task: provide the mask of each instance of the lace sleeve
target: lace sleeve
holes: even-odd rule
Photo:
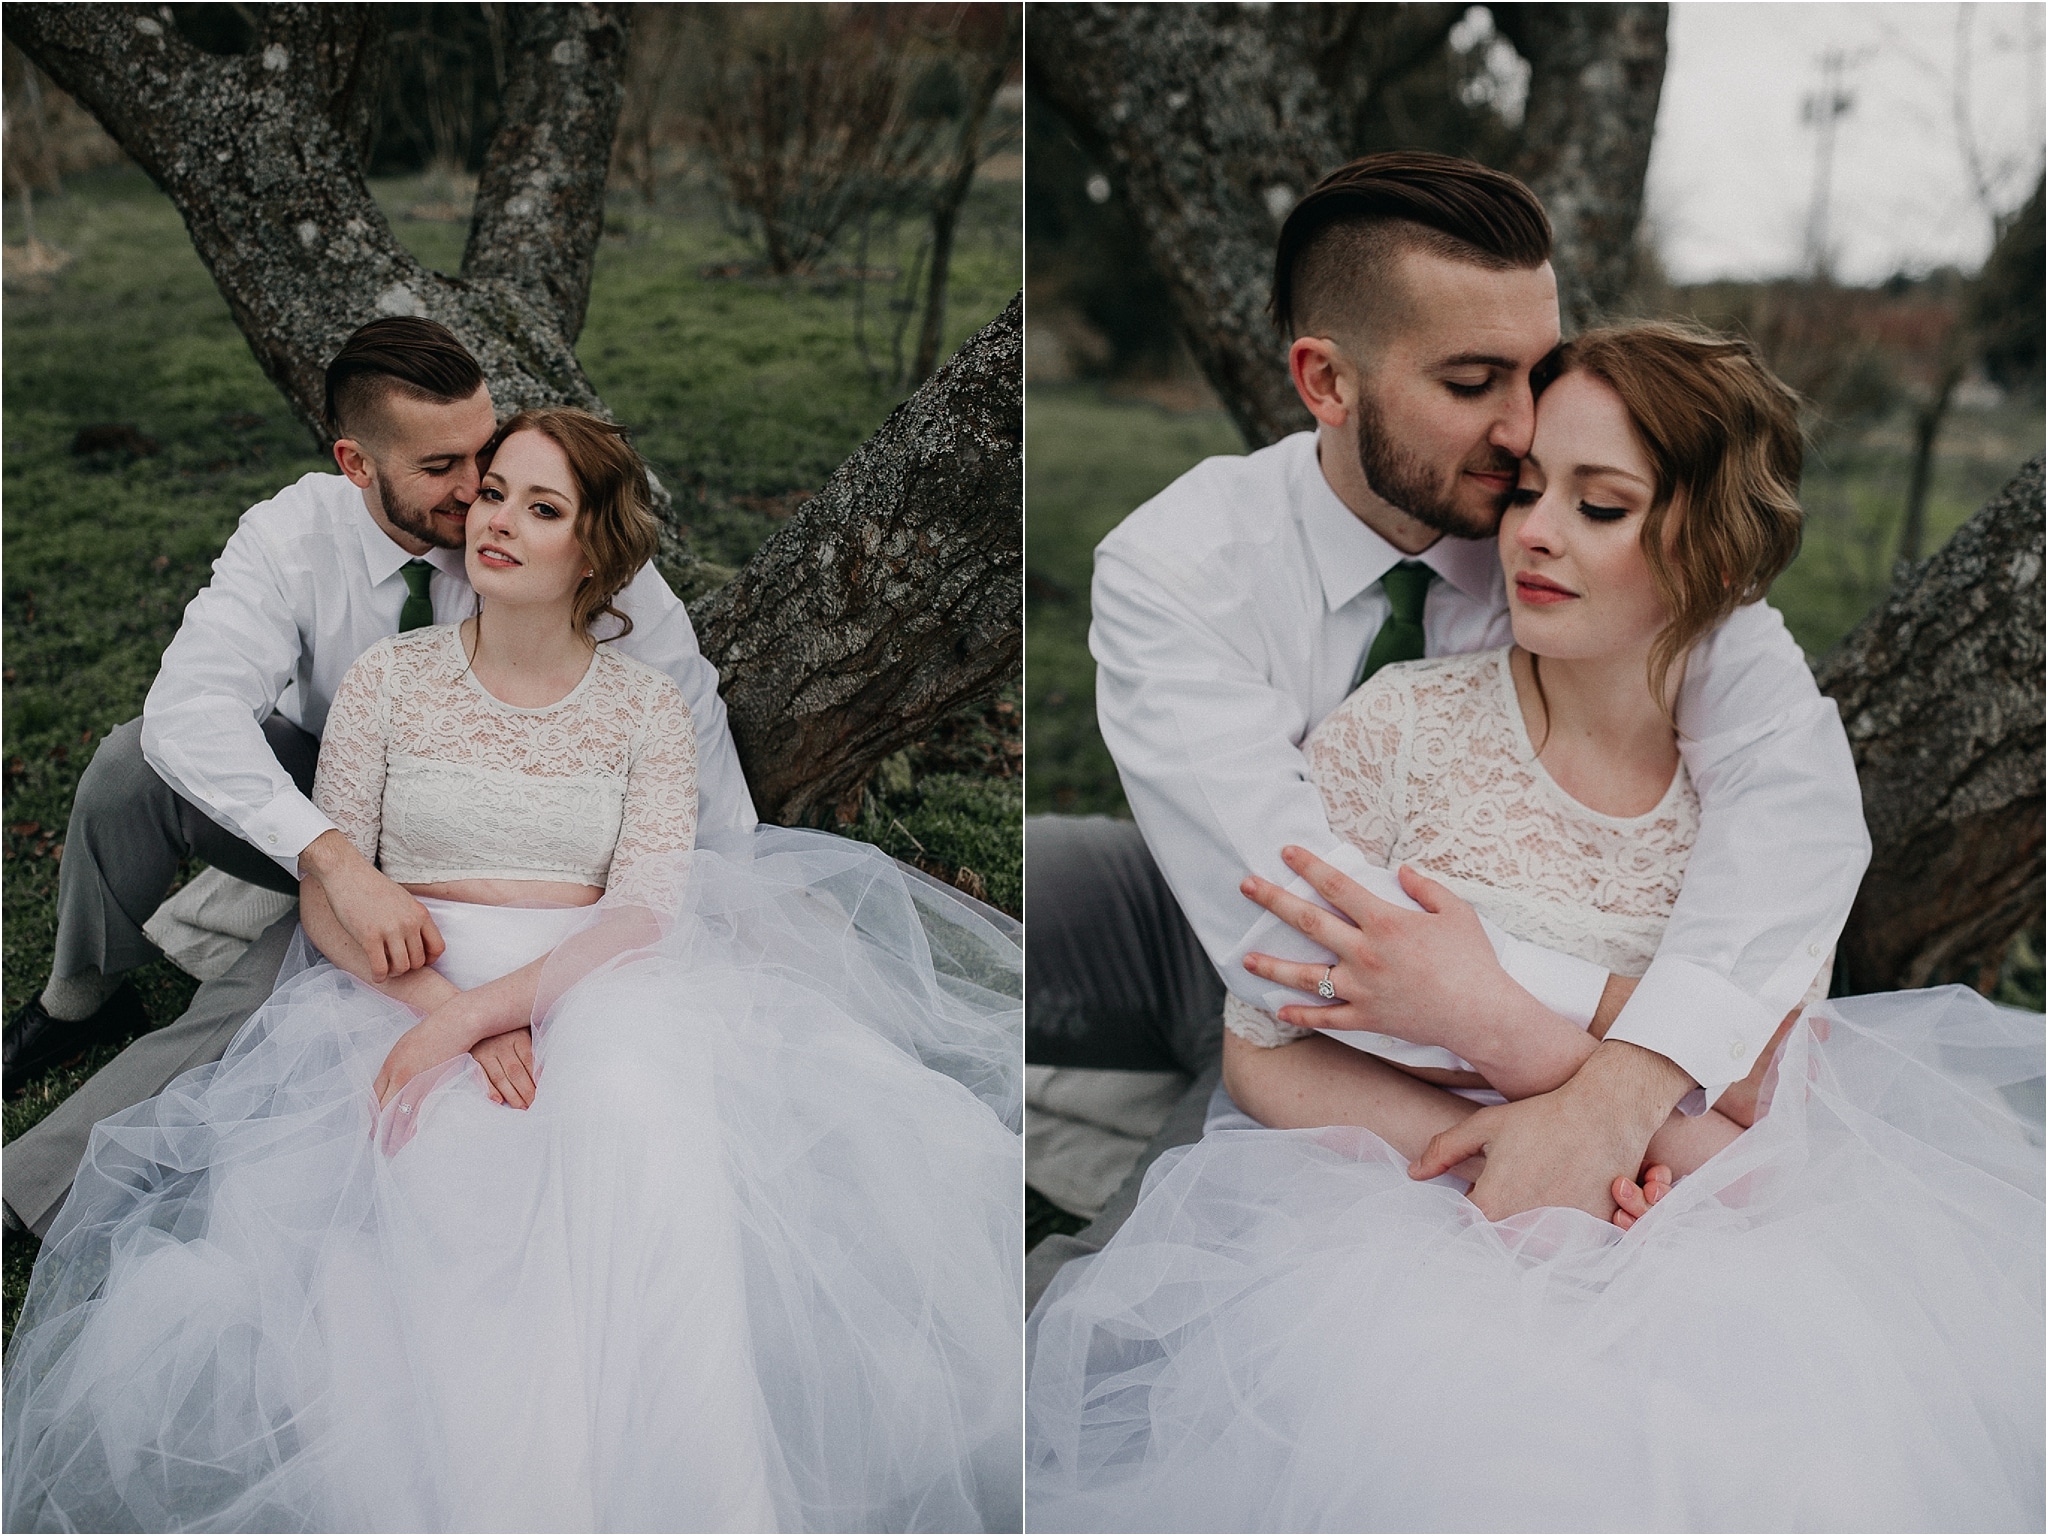
[[[1332,830],[1383,868],[1391,863],[1401,821],[1400,787],[1404,770],[1402,759],[1413,695],[1397,669],[1375,678],[1347,699],[1312,734],[1305,750],[1310,776],[1323,795]]]
[[[378,860],[387,759],[388,725],[385,694],[394,658],[388,641],[366,651],[347,672],[332,701],[318,757],[313,802],[373,865]]]
[[[1411,694],[1398,680],[1397,668],[1354,693],[1312,733],[1304,749],[1311,779],[1321,791],[1332,831],[1357,847],[1376,865],[1389,865],[1395,845],[1401,807],[1395,789],[1402,777],[1401,751],[1405,740]],[[1274,1049],[1305,1037],[1315,1031],[1282,1023],[1277,1017],[1232,995],[1227,999],[1222,1020],[1228,1030],[1254,1045]]]
[[[689,851],[694,845],[697,816],[697,767],[696,738],[691,712],[675,684],[664,676],[654,679],[648,708],[631,756],[621,826],[607,881],[608,894],[651,895],[634,884],[634,867],[654,855]]]
[[[1231,1032],[1251,1044],[1265,1048],[1277,1048],[1313,1034],[1313,1030],[1289,1025],[1279,1020],[1277,1016],[1255,1007],[1232,994],[1226,996],[1222,1022]]]

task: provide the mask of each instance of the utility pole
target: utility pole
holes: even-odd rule
[[[1854,96],[1846,89],[1845,78],[1849,60],[1845,52],[1836,48],[1820,55],[1821,88],[1803,98],[1802,121],[1817,130],[1815,172],[1806,233],[1806,265],[1810,276],[1819,283],[1832,279],[1832,262],[1828,230],[1832,172],[1838,122],[1854,107]]]

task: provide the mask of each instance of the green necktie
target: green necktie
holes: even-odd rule
[[[399,628],[401,633],[428,626],[435,622],[430,595],[430,583],[434,567],[423,559],[412,559],[400,568],[409,593],[400,611]]]
[[[1425,655],[1423,616],[1428,588],[1435,572],[1421,562],[1402,561],[1385,572],[1380,582],[1392,611],[1374,639],[1354,688],[1362,684],[1388,663],[1420,659]]]

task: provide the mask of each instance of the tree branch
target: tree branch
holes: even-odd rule
[[[883,757],[925,736],[943,716],[1014,674],[1021,655],[1021,294],[918,390],[728,584],[699,606],[695,620],[704,653],[717,664],[740,756],[761,815],[794,824],[857,814],[862,787]]]
[[[2010,936],[2043,904],[2043,459],[2037,455],[1924,566],[1912,571],[1817,670],[1822,690],[1838,700],[1858,769],[1875,852],[1839,947],[1838,973],[1852,992],[1919,987],[1941,980],[1993,981]]]
[[[612,4],[533,4],[508,7],[508,73],[500,117],[480,177],[461,275],[470,281],[499,280],[519,290],[534,307],[552,314],[569,343],[579,337],[587,306],[595,252],[603,230],[605,189],[611,145],[624,97],[624,73],[630,16],[627,6]]]

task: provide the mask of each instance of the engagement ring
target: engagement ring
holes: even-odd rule
[[[1325,976],[1319,982],[1316,989],[1319,996],[1327,1000],[1335,1000],[1336,993],[1332,979],[1334,971],[1334,965],[1326,968]]]

